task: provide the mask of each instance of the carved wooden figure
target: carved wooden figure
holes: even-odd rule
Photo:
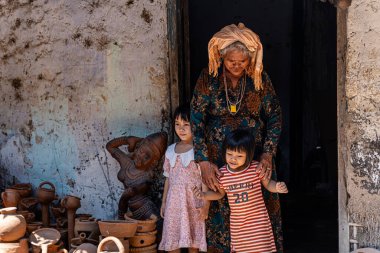
[[[120,219],[124,219],[124,215],[129,209],[132,213],[134,219],[143,220],[151,218],[152,214],[159,218],[159,211],[147,194],[153,179],[153,169],[157,166],[159,161],[164,154],[167,146],[167,134],[164,132],[160,132],[149,135],[145,138],[141,138],[133,136],[115,138],[107,143],[106,147],[108,151],[120,164],[120,170],[117,176],[119,181],[123,183],[124,187],[124,191],[119,201],[118,212]],[[123,145],[128,145],[129,154],[125,153],[119,147]]]

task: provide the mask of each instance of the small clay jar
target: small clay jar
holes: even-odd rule
[[[26,223],[25,218],[21,215],[16,213],[17,208],[13,207],[8,207],[10,208],[6,208],[0,209],[0,242],[10,242],[15,241],[23,237],[26,231]]]
[[[33,222],[35,218],[35,214],[31,212],[27,211],[17,211],[17,214],[21,214],[25,219],[27,223],[29,223]]]
[[[70,195],[66,195],[61,201],[61,206],[69,210],[70,209],[77,209],[81,206],[80,201],[81,199],[78,197]]]
[[[18,191],[21,197],[21,198],[25,198],[31,196],[32,190],[32,185],[29,183],[21,183],[11,186],[10,188]]]
[[[101,253],[101,252],[105,253],[109,251],[105,251],[105,247],[107,243],[108,244],[112,242],[117,245],[118,250],[115,252],[125,253],[125,249],[123,245],[119,239],[113,236],[109,236],[105,238],[99,243],[99,245],[97,249],[97,253]]]
[[[24,198],[20,200],[19,204],[19,208],[21,211],[25,211],[34,212],[38,203],[38,199],[34,197],[27,197],[29,198]]]
[[[21,199],[21,197],[18,191],[14,189],[8,188],[9,189],[5,189],[5,191],[1,193],[1,197],[3,201],[4,206],[7,207],[17,207],[19,202]]]
[[[37,190],[37,197],[38,201],[42,204],[50,204],[55,198],[56,200],[55,191],[55,186],[51,183],[47,181],[43,181],[39,186]],[[50,189],[42,186],[49,185],[50,187]]]

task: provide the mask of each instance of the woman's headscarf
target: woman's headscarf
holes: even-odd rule
[[[256,91],[262,89],[262,80],[261,75],[263,68],[262,60],[263,58],[263,49],[258,35],[248,28],[245,27],[243,23],[239,23],[237,26],[234,24],[229,25],[223,28],[212,37],[208,44],[209,64],[209,74],[215,77],[218,75],[218,69],[221,63],[220,59],[221,57],[220,51],[233,43],[238,41],[242,43],[246,46],[248,50],[251,54],[251,61],[247,69],[247,73],[254,81]]]

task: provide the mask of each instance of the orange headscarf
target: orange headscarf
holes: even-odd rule
[[[234,24],[229,25],[223,28],[212,37],[208,44],[209,64],[209,74],[215,77],[218,75],[218,69],[221,63],[220,58],[221,58],[220,51],[233,43],[238,41],[242,43],[246,46],[248,50],[251,54],[251,61],[247,70],[247,73],[254,81],[256,91],[262,89],[262,80],[261,75],[263,68],[262,60],[263,58],[263,48],[258,35],[248,28],[245,27],[243,23],[239,23],[237,26]]]

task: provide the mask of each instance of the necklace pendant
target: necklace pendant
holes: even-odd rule
[[[237,109],[235,104],[231,104],[230,107],[230,112],[232,113],[236,113],[237,112],[236,108]]]

